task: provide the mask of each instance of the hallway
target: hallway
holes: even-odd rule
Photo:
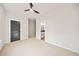
[[[2,56],[76,56],[79,55],[75,53],[67,50],[53,45],[46,43],[42,40],[39,40],[32,38],[27,40],[22,40],[10,43],[6,44],[2,49],[0,53]]]

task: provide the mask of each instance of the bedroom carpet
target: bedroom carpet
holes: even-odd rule
[[[46,42],[42,40],[38,40],[33,38],[31,38],[27,40],[22,40],[10,43],[4,45],[0,53],[1,56],[78,56],[79,54],[73,52],[62,48],[60,47],[54,46],[56,45],[52,45],[48,43],[46,43]]]

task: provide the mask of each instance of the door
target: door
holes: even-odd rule
[[[15,41],[20,40],[20,22],[18,21],[11,20],[11,42]]]
[[[36,37],[36,20],[34,19],[29,19],[28,22],[28,34],[29,38]]]

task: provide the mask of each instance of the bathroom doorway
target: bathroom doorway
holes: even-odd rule
[[[46,29],[45,28],[46,24],[46,20],[42,20],[41,23],[41,40],[45,40],[45,35]]]
[[[45,25],[41,25],[41,40],[45,40]]]

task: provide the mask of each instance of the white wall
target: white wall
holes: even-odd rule
[[[37,34],[36,37],[38,39],[40,39],[40,35],[41,33],[40,34],[41,26],[40,28],[41,25],[39,24],[45,20],[46,22],[45,30],[46,28],[45,37],[46,38],[45,41],[49,43],[54,44],[61,47],[71,50],[75,52],[79,53],[79,4],[57,4],[53,3],[55,4],[37,4],[39,8],[38,11],[39,9],[40,15],[38,15],[36,19],[37,23],[36,24],[37,28],[36,29],[37,33],[35,34]]]
[[[29,17],[28,22],[28,36],[31,37],[35,37],[36,35],[36,20],[32,18],[31,20]]]
[[[52,13],[48,13],[46,23],[47,21],[46,26],[46,41],[50,43],[55,44],[64,48],[69,49],[71,50],[79,53],[79,17],[78,19],[79,15],[78,13],[79,11],[77,11],[75,6],[77,5],[73,4],[53,4],[51,12]],[[79,8],[78,6],[77,8]]]
[[[10,12],[7,12],[6,15],[6,36],[5,43],[11,42],[10,41],[10,34],[11,36],[10,31],[10,21],[13,20],[20,21],[20,33],[21,37],[20,38],[21,40],[29,38],[28,37],[27,32],[28,28],[27,30],[28,26],[28,23],[26,17],[26,15],[24,14],[15,13],[14,11],[14,13]]]
[[[5,11],[3,5],[4,4],[0,4],[0,49],[2,47],[4,42],[5,36]]]
[[[36,39],[39,39],[40,41],[41,37],[41,33],[40,30],[41,32],[41,27],[40,22],[41,24],[41,19],[40,18],[36,18]]]

